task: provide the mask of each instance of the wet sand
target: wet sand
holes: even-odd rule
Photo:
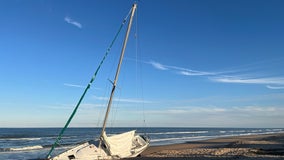
[[[177,144],[161,146],[156,146],[150,147],[142,153],[141,157],[134,158],[132,159],[145,160],[170,159],[207,160],[245,160],[280,160],[284,160],[284,133],[275,134],[255,135],[246,136],[228,137],[208,140],[200,141],[189,142],[182,144]]]

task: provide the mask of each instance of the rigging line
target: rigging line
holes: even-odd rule
[[[135,29],[135,74],[136,72],[135,77],[136,93],[136,98],[140,97],[138,95],[138,64],[137,66],[138,62],[138,8],[136,11],[136,17],[135,24],[136,22]],[[139,110],[139,104],[137,102],[136,106],[138,112]],[[136,123],[136,127],[137,125],[139,121],[138,115],[136,121],[137,124]],[[137,131],[137,128],[136,129]]]
[[[113,127],[114,127],[117,117],[118,107],[119,109],[118,105],[119,107],[121,100],[120,102],[121,96],[121,90],[118,86],[117,88],[118,90],[118,94],[116,95],[118,95],[116,99],[117,99],[114,105],[113,104],[113,108],[111,112],[112,112],[112,120],[110,122],[110,126]]]
[[[98,114],[97,119],[98,117],[97,122],[97,127],[101,126],[101,118],[103,114],[105,111],[103,108],[104,107],[99,107],[98,112]],[[107,97],[105,96],[109,93],[107,91],[111,90],[110,89],[110,88],[106,83],[104,89],[105,87],[104,92],[104,93],[102,97]],[[104,98],[102,99],[103,103],[102,102],[103,106],[106,106],[107,105],[107,101],[104,100]]]
[[[105,53],[105,54],[96,70],[93,76],[88,84],[85,89],[77,104],[69,118],[66,123],[64,127],[60,132],[54,143],[51,148],[46,157],[47,159],[51,157],[50,156],[52,152],[57,145],[59,145],[59,141],[61,140],[62,136],[66,129],[69,125],[82,101],[84,97],[91,85],[95,79],[97,74],[101,67],[104,61],[108,55],[113,45],[122,29],[128,18],[131,12],[132,8],[131,8],[127,15],[124,19],[119,28],[115,36]]]
[[[148,126],[146,125],[145,108],[143,89],[143,83],[142,79],[143,81],[142,74],[142,67],[141,63],[138,63],[138,55],[142,56],[141,55],[139,48],[139,36],[138,34],[139,30],[138,25],[139,19],[138,21],[139,12],[137,7],[136,16],[136,31],[135,35],[136,41],[136,60],[135,58],[136,62],[136,81],[137,85],[139,85],[138,82],[138,69],[140,73],[140,80],[141,96],[142,102],[143,122],[142,121],[143,127],[144,127]],[[137,96],[138,98],[138,94],[137,92]],[[140,69],[137,68],[139,67]]]

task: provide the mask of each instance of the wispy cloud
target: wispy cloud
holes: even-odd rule
[[[146,112],[147,114],[164,115],[173,115],[178,116],[187,115],[202,115],[205,117],[207,117],[203,115],[239,115],[237,114],[242,115],[244,114],[249,115],[263,115],[269,113],[274,114],[274,115],[284,111],[284,109],[280,107],[264,106],[250,106],[230,107],[195,107],[187,106],[189,107],[184,107],[178,108],[180,107],[171,108],[160,110],[147,110]],[[283,113],[278,114],[283,115]]]
[[[267,85],[266,87],[270,89],[277,89],[275,90],[280,89],[284,89],[284,86],[275,86]]]
[[[143,62],[146,63],[151,64],[155,69],[162,70],[174,71],[176,73],[180,75],[191,76],[198,76],[215,75],[219,73],[210,72],[207,72],[195,70],[190,69],[176,66],[168,65],[163,64],[155,61],[152,61],[148,62]]]
[[[47,105],[42,107],[50,109],[55,110],[73,110],[75,108],[76,104],[55,104],[53,105]],[[88,103],[84,103],[80,105],[79,109],[82,110],[89,110],[91,109],[104,107],[107,105],[103,104],[94,104]]]
[[[150,64],[155,68],[159,70],[168,70],[168,68],[164,65],[160,63],[154,61],[150,61],[149,64]]]
[[[282,110],[284,110],[280,108],[280,109],[275,108],[277,107],[271,107],[267,106],[269,107],[252,106],[248,106],[244,107],[234,107],[233,106],[232,111],[236,111],[249,112],[276,112]]]
[[[205,76],[214,75],[223,74],[220,72],[208,72],[195,70],[187,68],[176,66],[170,65],[166,65],[156,61],[150,60],[152,61],[142,61],[140,60],[139,62],[151,65],[153,68],[164,71],[169,71],[180,75],[189,76]],[[131,58],[126,58],[127,60],[136,61],[138,60]],[[231,71],[230,71],[228,72],[233,72]]]
[[[116,101],[130,103],[153,103],[153,102],[140,99],[130,98],[114,98],[113,101]],[[109,100],[109,97],[104,97],[94,96],[93,95],[94,99],[106,101],[107,100]]]
[[[85,86],[75,84],[65,83],[64,84],[65,86],[79,88],[85,88]]]
[[[211,75],[215,75],[218,73],[208,72],[199,71],[189,70],[182,70],[176,73],[187,76],[206,76]]]
[[[284,85],[284,78],[282,77],[278,77],[260,78],[250,78],[242,77],[232,76],[228,77],[222,76],[224,77],[213,77],[210,79],[217,82],[230,83],[234,83],[251,84],[267,84],[280,85]],[[270,86],[270,88],[274,88],[272,87]]]
[[[214,113],[225,112],[229,110],[225,108],[220,108],[214,107],[216,108],[208,107],[183,107],[181,108],[171,108],[163,110],[150,110],[146,111],[147,113],[156,114],[174,114],[178,115],[181,114],[185,114],[202,113]]]
[[[62,85],[69,87],[82,88],[86,88],[86,86],[84,86],[76,84],[65,83]],[[101,90],[101,88],[95,88],[94,86],[94,89],[99,90]],[[91,88],[93,88],[92,86]]]
[[[163,110],[157,109],[150,109],[145,111],[149,120],[147,121],[152,121],[164,126],[172,124],[183,126],[200,126],[217,127],[215,126],[224,127],[236,126],[243,127],[259,127],[270,126],[277,127],[283,124],[279,122],[284,120],[284,111],[283,107],[269,106],[250,106],[228,107],[205,107],[189,106],[187,107],[177,107],[167,108]],[[154,117],[161,117],[162,121],[157,121]],[[199,118],[203,116],[205,118]],[[198,119],[198,121],[195,120]]]
[[[163,64],[155,61],[151,61],[149,62],[145,62],[143,63],[151,64],[155,69],[162,70],[171,71],[179,75],[188,76],[201,76],[206,78],[213,82],[224,83],[246,84],[257,84],[266,85],[267,88],[272,89],[284,89],[284,77],[281,76],[277,77],[273,77],[269,76],[264,73],[262,74],[258,72],[256,75],[255,66],[252,66],[252,68],[241,69],[237,69],[221,71],[216,72],[212,71],[205,71],[195,70],[187,68],[176,66]]]
[[[77,27],[81,29],[82,27],[82,25],[78,22],[74,20],[67,16],[64,18],[64,21]]]

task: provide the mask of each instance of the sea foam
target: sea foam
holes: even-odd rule
[[[28,146],[17,148],[11,148],[8,150],[13,151],[20,151],[33,150],[42,149],[43,147],[39,145],[34,145],[36,146]]]

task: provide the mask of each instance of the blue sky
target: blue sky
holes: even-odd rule
[[[280,0],[253,0],[249,1],[241,0],[189,0],[179,0],[175,1],[165,0],[143,0],[138,3],[138,8],[127,47],[112,111],[108,126],[191,127],[283,127],[284,115],[284,44],[284,2]],[[0,2],[0,17],[1,21],[0,34],[0,80],[1,98],[0,127],[62,127],[68,118],[93,74],[123,19],[127,14],[133,2],[124,0],[120,1],[111,0],[101,1],[27,1],[5,0]],[[113,79],[124,34],[120,34],[108,57],[102,67],[92,87],[86,96],[71,125],[75,127],[100,127],[111,85],[108,79]]]

